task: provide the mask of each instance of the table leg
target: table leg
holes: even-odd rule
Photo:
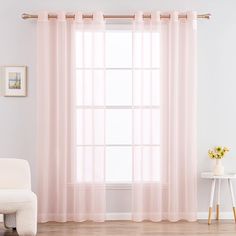
[[[218,194],[217,198],[216,213],[216,220],[219,220],[219,216],[220,206],[220,192],[221,188],[220,190],[221,186],[221,179],[218,179]]]
[[[231,179],[228,179],[228,183],[231,195],[232,205],[234,215],[235,223],[236,221],[236,215],[235,200],[234,193]]]
[[[213,205],[213,201],[214,197],[215,187],[216,179],[214,179],[213,178],[212,183],[211,189],[210,202],[209,210],[208,221],[209,226],[211,223],[212,209]]]

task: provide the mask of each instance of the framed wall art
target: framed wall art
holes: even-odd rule
[[[5,89],[4,96],[9,96],[15,97],[22,96],[26,96],[27,90],[27,67],[25,66],[5,66],[5,73],[4,84]]]

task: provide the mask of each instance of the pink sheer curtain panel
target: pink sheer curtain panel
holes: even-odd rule
[[[196,137],[196,48],[197,20],[195,11],[187,13],[187,19],[178,19],[178,12],[170,13],[171,17],[167,20],[160,20],[160,12],[153,13],[150,21],[143,20],[141,11],[135,14],[133,29],[133,149],[133,176],[132,199],[132,217],[135,222],[144,220],[159,221],[163,220],[176,221],[181,220],[196,221],[197,208]],[[134,108],[140,105],[140,109]]]
[[[94,14],[94,19],[84,23],[81,13],[75,13],[76,19],[74,20],[65,18],[65,13],[61,12],[57,12],[57,19],[48,19],[48,12],[40,12],[37,25],[37,139],[38,195],[39,203],[38,207],[39,217],[39,222],[56,221],[62,222],[71,221],[83,221],[88,220],[103,221],[105,217],[105,198],[104,167],[105,155],[104,147],[95,149],[94,144],[98,139],[102,145],[104,142],[104,137],[95,135],[99,124],[104,124],[104,114],[97,114],[93,109],[78,111],[76,102],[80,85],[77,81],[83,81],[82,86],[85,86],[86,74],[81,67],[82,74],[78,72],[77,67],[78,57],[82,58],[84,63],[85,57],[83,47],[77,50],[78,40],[84,43],[85,27],[91,35],[91,58],[93,58],[98,46],[101,58],[103,58],[104,41],[100,39],[100,45],[94,45],[96,32],[103,36],[103,18],[101,13]],[[94,86],[94,75],[95,77],[94,63],[92,63],[89,70]],[[92,105],[93,105],[97,96],[93,94]],[[78,133],[82,133],[82,140],[79,140]],[[78,145],[82,143],[89,142],[89,145]],[[86,97],[86,91],[83,95],[85,103]],[[103,67],[104,67],[104,60],[100,60]],[[101,82],[105,78],[102,73]],[[89,114],[90,119],[86,119]],[[98,128],[103,129],[103,125]],[[81,122],[84,122],[81,128]]]

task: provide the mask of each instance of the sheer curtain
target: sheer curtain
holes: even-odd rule
[[[88,33],[91,35],[90,54],[91,58],[95,58],[96,48],[99,48],[101,72],[104,68],[103,50],[104,46],[103,33],[103,16],[100,12],[93,15],[93,20],[83,20],[80,13],[75,14],[75,20],[66,18],[64,12],[57,12],[57,19],[48,19],[48,12],[40,12],[37,25],[37,160],[38,176],[39,222],[56,221],[82,221],[86,220],[103,221],[105,217],[105,195],[104,172],[105,151],[104,148],[104,136],[101,131],[97,136],[98,129],[103,130],[104,124],[104,112],[96,113],[93,108],[96,102],[98,95],[94,94],[94,88],[98,81],[94,81],[95,72],[95,61],[91,59],[91,65],[87,68],[81,68],[81,73],[76,73],[76,60],[76,56],[82,55],[83,64],[85,63],[86,57],[83,46],[79,49],[75,47],[75,40],[81,40],[82,44],[84,43],[84,35]],[[87,104],[87,96],[84,92],[80,112],[78,110],[79,104],[76,104],[76,86],[82,86],[86,87],[86,81],[90,81],[92,97],[91,101]],[[103,89],[104,77],[104,73],[100,73],[100,85]],[[99,100],[103,106],[106,99],[100,96]],[[76,135],[76,129],[80,129],[81,136]],[[95,142],[99,142],[100,147],[94,147]],[[83,105],[89,105],[88,110]],[[82,84],[76,83],[82,80]],[[86,78],[87,75],[90,79]]]
[[[160,20],[160,12],[152,13],[150,22],[142,19],[142,12],[136,13],[133,28],[133,146],[133,176],[132,199],[132,216],[134,221],[150,220],[155,221],[168,220],[173,221],[177,221],[182,219],[190,221],[196,220],[197,205],[196,174],[196,79],[196,39],[197,21],[195,12],[191,12],[187,13],[187,19],[178,19],[178,12],[174,12],[170,13],[170,19]],[[150,48],[145,48],[145,39],[150,41]],[[146,72],[148,67],[154,68],[148,73]],[[158,102],[157,94],[161,94],[161,98]],[[153,69],[159,66],[160,71]],[[136,70],[137,65],[142,69]],[[156,55],[160,55],[160,58],[155,58]],[[137,104],[141,109],[136,109]]]

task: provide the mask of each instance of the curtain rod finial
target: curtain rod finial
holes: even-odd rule
[[[24,13],[21,15],[22,19],[32,19],[30,18],[34,19],[37,19],[39,17],[37,15],[27,14],[28,13]]]
[[[22,19],[28,19],[29,17],[29,15],[25,13],[24,13],[21,15]]]
[[[205,14],[205,18],[207,19],[211,19],[211,15],[212,16],[209,12],[208,14]]]

